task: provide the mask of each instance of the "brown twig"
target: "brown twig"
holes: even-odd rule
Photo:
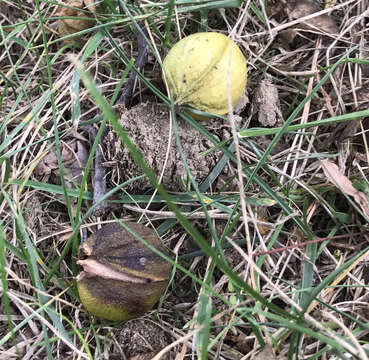
[[[103,134],[96,149],[95,160],[94,188],[93,195],[93,204],[99,202],[106,192],[106,173],[105,168],[103,165],[104,160],[103,156],[102,147]],[[122,104],[126,107],[130,106],[132,99],[132,95],[137,75],[135,71],[131,70],[129,78],[116,105]],[[138,44],[138,58],[136,59],[135,66],[139,72],[141,71],[148,61],[148,54],[146,40],[140,31],[137,38]],[[100,216],[104,213],[106,206],[106,201],[101,201],[94,211],[94,215]],[[96,138],[96,130],[90,126],[89,131],[92,138]],[[145,35],[148,33],[144,26],[142,30]]]
[[[120,97],[116,103],[116,105],[120,104],[124,104],[128,108],[130,107],[132,99],[132,95],[134,87],[137,74],[136,71],[131,70],[129,78],[125,87],[124,88]],[[138,71],[142,71],[142,70],[148,61],[148,54],[146,41],[143,35],[139,32],[137,37],[138,45],[138,56],[135,62],[135,67]],[[143,25],[142,30],[146,37],[147,31]]]
[[[105,130],[102,136],[99,141],[99,143],[96,149],[95,156],[95,166],[93,186],[93,205],[99,202],[97,206],[94,211],[94,215],[98,216],[102,216],[105,210],[106,206],[106,201],[101,201],[100,203],[101,198],[105,195],[106,191],[106,171],[103,165],[104,160],[102,148],[102,139],[103,141]],[[88,127],[90,137],[92,140],[96,138],[97,131],[94,127],[90,126]]]

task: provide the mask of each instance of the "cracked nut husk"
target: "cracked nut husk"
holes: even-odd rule
[[[80,247],[80,251],[85,256],[76,262],[83,267],[83,271],[77,276],[77,286],[80,298],[86,309],[93,315],[110,320],[118,320],[123,321],[138,317],[151,309],[160,298],[168,285],[171,269],[171,264],[146,246],[138,239],[127,231],[118,223],[111,223],[104,226],[93,235]],[[126,224],[132,231],[158,250],[167,256],[167,252],[161,243],[155,231],[140,224],[126,222]]]

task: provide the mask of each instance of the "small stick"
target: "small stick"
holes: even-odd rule
[[[106,193],[106,171],[103,165],[104,159],[102,150],[103,150],[102,142],[105,135],[105,130],[96,149],[95,160],[94,186],[93,195],[93,202],[94,206]],[[122,92],[122,94],[116,104],[124,104],[126,108],[130,106],[136,78],[136,72],[131,70],[129,78]],[[138,58],[136,59],[135,66],[139,72],[141,71],[148,61],[148,54],[146,42],[144,36],[139,32],[137,37],[138,45]],[[102,216],[106,208],[106,201],[101,201],[94,211],[94,215],[98,216]],[[91,139],[95,138],[97,133],[96,129],[91,126],[89,129]],[[147,35],[147,31],[145,27],[141,28],[145,35]]]
[[[121,95],[119,99],[116,103],[116,105],[120,104],[124,104],[126,108],[129,108],[131,104],[133,91],[137,74],[136,72],[131,70],[129,78],[126,85],[123,90]],[[138,45],[138,56],[134,64],[138,71],[142,71],[142,70],[148,61],[148,54],[146,41],[143,35],[139,32],[137,37]],[[147,31],[145,27],[142,27],[142,30],[146,37]]]
[[[93,186],[93,205],[99,202],[101,198],[105,195],[106,191],[106,171],[103,165],[104,159],[102,149],[103,149],[102,142],[104,137],[105,131],[104,131],[95,152],[95,166]],[[94,211],[94,216],[103,216],[106,206],[106,201],[101,201]],[[95,139],[97,132],[95,128],[89,125],[88,131],[91,139]]]

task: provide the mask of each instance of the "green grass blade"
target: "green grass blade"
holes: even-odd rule
[[[364,110],[345,114],[320,120],[308,122],[303,124],[290,125],[285,128],[285,133],[299,131],[297,130],[306,129],[319,126],[325,126],[337,123],[346,122],[355,120],[369,116],[369,110]],[[275,128],[253,128],[242,130],[238,133],[240,137],[253,137],[269,135],[273,135],[278,133],[282,131],[283,128],[277,127]]]
[[[208,348],[210,333],[210,324],[212,312],[212,304],[211,297],[205,292],[201,292],[200,296],[198,308],[198,313],[196,319],[196,328],[200,329],[196,331],[195,340],[195,345],[198,359],[204,360],[208,360]]]

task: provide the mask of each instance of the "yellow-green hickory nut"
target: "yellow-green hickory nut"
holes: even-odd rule
[[[163,64],[164,66],[163,77],[166,77],[171,95],[176,104],[181,105],[186,105],[199,110],[219,115],[224,115],[229,111],[228,96],[228,92],[230,92],[232,107],[238,102],[244,91],[247,80],[247,68],[245,58],[238,46],[223,34],[212,32],[194,33],[184,38],[174,45],[165,58]]]
[[[104,226],[87,240],[80,248],[80,252],[84,254],[84,258],[77,261],[84,269],[77,277],[77,287],[81,301],[90,314],[106,319],[125,321],[140,316],[152,308],[159,299],[168,285],[171,269],[171,265],[165,260],[146,246],[138,239],[127,231],[118,223],[112,223]],[[142,225],[134,223],[125,223],[131,230],[161,252],[167,254],[166,250],[162,245],[155,231]]]

